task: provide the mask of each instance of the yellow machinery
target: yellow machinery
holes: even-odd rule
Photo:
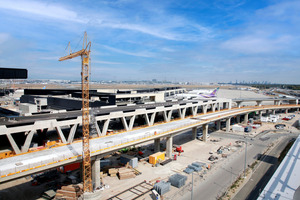
[[[89,145],[89,68],[90,52],[91,42],[87,40],[87,35],[85,31],[84,35],[83,44],[82,50],[76,51],[78,52],[72,53],[70,50],[70,54],[66,56],[60,58],[59,61],[62,61],[74,58],[80,56],[81,56],[82,60],[82,70],[81,74],[82,84],[82,120],[83,140],[82,138],[83,146],[83,186],[84,192],[90,192],[94,189],[92,188],[91,167],[91,163]]]
[[[150,164],[154,164],[155,165],[159,160],[164,161],[165,159],[165,153],[161,152],[158,152],[149,156],[149,162]]]

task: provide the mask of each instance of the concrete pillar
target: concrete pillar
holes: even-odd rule
[[[230,130],[230,124],[231,118],[227,118],[226,121],[226,132],[229,132]]]
[[[100,158],[96,157],[96,159],[91,161],[92,167],[92,179],[93,187],[94,189],[100,187],[101,183],[100,176]]]
[[[217,124],[216,129],[219,130],[221,129],[221,120],[218,120],[216,126]]]
[[[193,127],[192,130],[192,140],[195,140],[197,135],[197,127]]]
[[[241,103],[243,102],[237,102],[237,107],[240,108],[241,107]]]
[[[262,117],[262,111],[259,111],[259,119],[263,118]]]
[[[208,128],[208,124],[203,124],[205,125],[202,125],[203,132],[203,136],[202,137],[204,142],[208,141],[207,140]]]
[[[297,108],[297,112],[299,112],[299,108]]]
[[[288,113],[288,109],[286,109],[285,111],[286,115]]]
[[[221,109],[220,103],[218,103],[217,106],[218,111],[222,110]]]
[[[231,99],[229,103],[228,101],[228,109],[231,109],[232,107],[232,102]]]
[[[247,118],[249,118],[249,114],[247,112],[244,117],[244,124],[247,124],[249,119]]]
[[[203,105],[202,108],[204,114],[208,113],[207,112],[207,105]]]
[[[160,138],[158,138],[154,140],[154,152],[159,152],[160,150]]]
[[[262,101],[257,101],[257,106],[263,106],[261,105]]]
[[[236,117],[237,123],[240,123],[240,115],[237,115]]]
[[[169,136],[167,137],[166,146],[166,157],[172,158],[172,154],[173,140],[173,136]]]
[[[212,111],[215,112],[216,108],[216,104],[212,104]]]
[[[272,115],[275,115],[276,113],[276,111],[274,110],[272,110]]]

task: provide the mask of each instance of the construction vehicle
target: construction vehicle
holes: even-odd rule
[[[89,136],[90,138],[89,131],[89,70],[90,54],[91,42],[87,40],[87,34],[85,31],[84,36],[82,49],[74,53],[73,54],[70,47],[69,50],[70,50],[69,55],[60,58],[59,61],[62,61],[74,58],[80,56],[82,60],[82,69],[81,73],[82,87],[82,127],[83,137],[82,141],[83,149],[83,188],[84,192],[92,192],[92,188],[91,167],[91,163],[89,145]],[[69,48],[70,46],[70,41],[69,43]]]

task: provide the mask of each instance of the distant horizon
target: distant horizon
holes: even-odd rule
[[[91,42],[91,80],[146,80],[157,79],[170,81],[191,82],[212,82],[259,81],[278,82],[284,84],[300,84],[300,38],[300,1],[295,0],[261,1],[255,0],[207,1],[203,0],[169,1],[107,0],[87,1],[79,0],[75,3],[65,0],[58,1],[54,0],[45,1],[39,0],[16,0],[14,1],[1,1],[0,6],[1,25],[0,30],[0,67],[12,68],[16,67],[28,69],[28,79],[54,79],[75,80],[80,79],[81,64],[80,57],[65,61],[59,62],[59,58],[68,54],[66,48],[69,41],[73,52],[81,50],[83,33],[87,30],[88,38]]]
[[[151,80],[90,80],[91,83],[95,82],[99,83],[102,82],[108,83],[112,82],[114,83],[118,83],[122,82],[123,84],[127,84],[124,82],[138,82],[136,83],[143,82],[151,82],[159,84],[171,84],[184,85],[184,83],[194,84],[201,85],[207,85],[220,84],[239,85],[286,85],[300,85],[300,84],[290,83],[275,83],[267,82],[269,83],[264,83],[264,81],[259,82],[259,81],[251,83],[251,81],[249,82],[232,82],[234,81],[226,82],[218,82],[220,83],[212,82],[194,82],[180,81],[174,82],[176,81],[158,80],[155,81],[157,82],[153,82],[152,78]],[[73,80],[53,79],[17,79],[14,81],[12,80],[14,79],[9,79],[5,80],[0,80],[0,82],[14,82],[23,81],[21,82],[32,81],[45,81],[56,82],[54,81],[61,82],[76,82],[81,83],[81,80]],[[44,83],[37,83],[40,84],[46,84]]]

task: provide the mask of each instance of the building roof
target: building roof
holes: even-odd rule
[[[290,199],[293,200],[300,199],[300,142],[300,134],[285,157],[276,171],[273,175],[264,189],[258,198],[258,200],[274,199],[279,200],[286,200]]]

